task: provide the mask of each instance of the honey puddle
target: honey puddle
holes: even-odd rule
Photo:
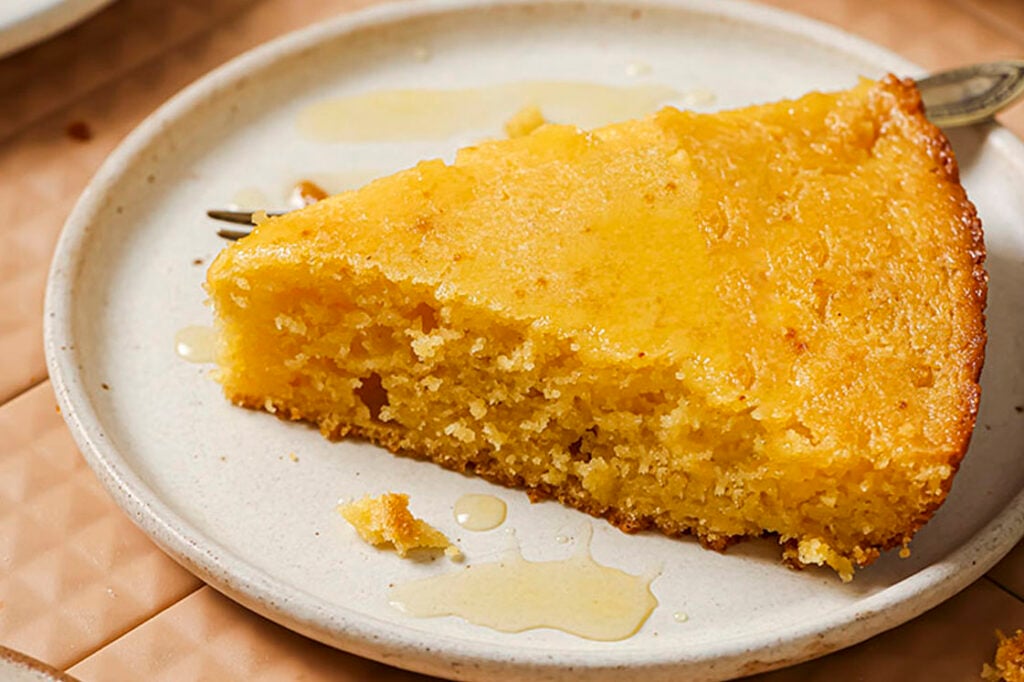
[[[316,102],[299,113],[298,129],[314,141],[330,142],[402,141],[444,139],[461,132],[491,127],[503,122],[524,106],[537,105],[550,120],[590,128],[651,113],[666,101],[684,94],[667,86],[655,85],[613,86],[567,81],[529,81],[456,90],[412,89],[382,90]]]
[[[216,337],[212,327],[204,326],[188,326],[179,330],[175,336],[175,350],[178,356],[188,361],[198,363],[207,363],[214,362],[216,353]]]
[[[459,525],[468,530],[475,531],[485,531],[494,529],[504,522],[507,509],[504,501],[494,496],[481,494],[467,494],[459,498],[454,505],[454,513],[455,519]]]
[[[595,562],[589,551],[592,529],[588,527],[575,553],[567,559],[545,562],[526,561],[517,547],[512,549],[498,562],[471,565],[458,571],[398,586],[390,592],[390,603],[396,608],[415,617],[458,616],[472,623],[505,632],[518,632],[538,628],[553,628],[588,639],[602,641],[622,640],[636,633],[658,604],[649,587],[658,572],[637,576]]]

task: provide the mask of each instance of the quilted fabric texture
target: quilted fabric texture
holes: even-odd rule
[[[0,410],[0,548],[0,643],[63,669],[198,588],[201,583],[164,554],[128,519],[107,495],[78,452],[59,414],[48,382],[24,394]]]

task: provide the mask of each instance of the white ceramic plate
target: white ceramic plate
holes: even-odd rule
[[[4,0],[0,5],[0,57],[44,39],[83,20],[110,2],[112,0]]]
[[[624,667],[651,680],[721,678],[785,665],[847,646],[914,617],[970,584],[1011,547],[1024,532],[1024,375],[1024,322],[1018,296],[1024,289],[1024,145],[998,126],[962,131],[953,136],[967,187],[984,220],[991,272],[990,333],[982,409],[972,447],[945,507],[914,541],[911,560],[888,555],[845,586],[828,570],[791,571],[780,565],[778,548],[768,541],[743,543],[723,555],[701,549],[696,542],[644,534],[632,536],[553,503],[530,505],[522,494],[357,443],[328,444],[312,428],[229,406],[204,368],[177,359],[172,343],[178,328],[211,322],[201,286],[206,264],[223,245],[202,210],[227,204],[242,188],[257,187],[274,199],[295,179],[322,171],[393,170],[500,131],[500,122],[444,140],[413,143],[324,144],[307,141],[295,130],[298,111],[322,98],[394,87],[464,87],[533,79],[560,79],[624,85],[646,82],[715,92],[713,109],[850,86],[859,74],[920,71],[892,54],[819,24],[759,7],[707,0],[600,3],[474,3],[457,1],[390,5],[329,22],[269,44],[220,69],[177,96],[136,130],[103,166],[75,209],[58,246],[47,294],[46,345],[51,375],[66,418],[83,452],[119,504],[168,552],[215,587],[275,621],[327,643],[396,665],[449,677],[523,679],[620,679]],[[411,493],[414,510],[458,539],[472,562],[495,556],[508,539],[502,532],[463,533],[451,519],[451,505],[464,492],[494,493],[509,503],[508,527],[515,528],[528,558],[561,558],[572,550],[555,539],[593,524],[596,559],[633,573],[664,565],[652,588],[661,604],[637,635],[619,643],[596,643],[547,629],[506,635],[450,618],[416,620],[397,613],[387,603],[387,585],[452,569],[448,563],[417,564],[365,546],[333,511],[338,499],[392,489]]]

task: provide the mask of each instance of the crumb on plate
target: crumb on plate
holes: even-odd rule
[[[409,495],[400,493],[385,493],[378,497],[366,496],[361,499],[339,505],[338,511],[355,529],[363,540],[374,546],[390,545],[404,558],[410,551],[418,549],[439,549],[454,560],[461,559],[461,553],[444,534],[426,522],[415,517],[408,509]]]

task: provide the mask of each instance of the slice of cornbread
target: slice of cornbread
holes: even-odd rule
[[[590,131],[547,124],[522,137],[462,149],[452,165],[434,160],[259,225],[252,235],[223,250],[207,278],[219,329],[219,379],[233,402],[316,423],[327,437],[364,436],[396,452],[416,455],[606,517],[626,531],[655,527],[669,534],[693,533],[714,549],[740,537],[775,534],[793,564],[829,564],[845,579],[888,547],[905,545],[944,500],[971,434],[978,404],[986,290],[980,222],[958,181],[957,165],[945,137],[925,119],[914,85],[891,77],[846,91],[704,116],[666,108],[651,117]]]

